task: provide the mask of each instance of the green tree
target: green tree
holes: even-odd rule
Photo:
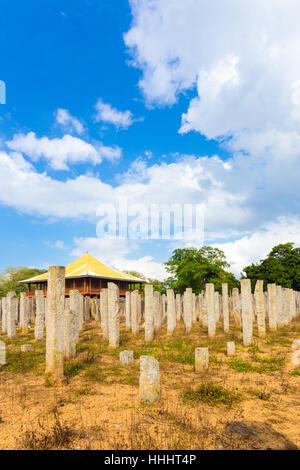
[[[205,283],[214,283],[216,291],[221,292],[222,283],[228,282],[230,289],[239,286],[239,281],[235,278],[233,274],[225,270],[229,265],[226,260],[224,252],[216,248],[205,246],[199,249],[193,248],[194,247],[174,250],[170,259],[165,263],[166,269],[172,276],[165,281],[166,288],[173,288],[175,292],[183,293],[187,287],[191,287],[196,294],[200,293],[205,287]]]
[[[0,297],[6,296],[9,291],[14,291],[18,294],[26,289],[26,288],[23,284],[19,284],[19,281],[31,278],[40,274],[47,272],[46,270],[36,269],[35,268],[19,267],[15,268],[11,267],[7,267],[4,272],[4,273],[0,278]]]
[[[284,287],[292,288],[296,290],[300,290],[300,248],[294,248],[294,243],[288,242],[290,243],[276,245],[271,251],[265,259],[260,260],[260,262],[246,267],[243,270],[247,277],[251,279],[252,288],[254,289],[257,280],[264,280],[264,289],[266,289],[268,283],[275,283]]]

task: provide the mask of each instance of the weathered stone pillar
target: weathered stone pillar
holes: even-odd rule
[[[100,300],[100,308],[101,324],[102,334],[104,339],[108,339],[108,290],[107,288],[103,288],[101,289]]]
[[[2,323],[1,330],[2,328],[2,333],[6,333],[7,331],[7,298],[5,297],[3,298],[2,299]]]
[[[154,331],[156,332],[160,330],[161,329],[163,312],[162,311],[162,299],[160,293],[157,291],[155,291],[153,297],[153,304],[154,324]]]
[[[130,294],[131,296],[130,292],[126,292],[125,297],[125,326],[126,330],[130,330],[131,328],[131,311],[130,306],[131,308]]]
[[[44,329],[45,307],[44,294],[42,290],[37,290],[35,291],[36,303],[36,310],[35,327],[34,331],[35,335],[35,340],[38,341],[43,339]]]
[[[79,337],[80,326],[79,309],[79,295],[80,295],[78,290],[70,290],[69,296],[70,300],[70,307],[72,326],[73,327],[72,334],[73,335],[75,344]],[[97,309],[97,304],[96,307]]]
[[[84,298],[84,319],[85,321],[89,321],[91,317],[91,313],[90,296],[88,295],[87,294]]]
[[[208,336],[211,337],[215,337],[216,327],[215,311],[214,300],[214,284],[210,283],[206,283],[206,292],[205,294],[207,305],[208,329]]]
[[[145,295],[145,342],[147,343],[152,341],[154,337],[154,308],[153,289],[153,285],[147,284],[146,284],[144,289]]]
[[[119,305],[119,290],[117,285],[109,281],[108,286],[108,327],[109,343],[109,347],[114,348],[118,348],[120,344],[120,328]]]
[[[167,332],[172,335],[176,326],[176,321],[175,302],[174,293],[172,289],[168,289],[167,292]]]
[[[234,356],[235,354],[235,343],[233,342],[227,342],[227,356]]]
[[[268,296],[269,316],[269,326],[270,330],[275,330],[277,329],[276,318],[276,284],[268,284],[267,286]]]
[[[6,346],[4,342],[5,341],[0,340],[0,365],[5,365],[6,363]]]
[[[192,293],[192,323],[195,323],[196,321],[196,297],[195,293]]]
[[[134,355],[133,351],[127,350],[123,350],[125,351],[120,352],[119,357],[121,365],[129,365],[133,363],[134,361]]]
[[[8,338],[14,338],[16,335],[16,306],[17,302],[16,293],[14,292],[9,292],[7,295],[7,334]]]
[[[65,267],[53,266],[48,269],[48,282],[47,293],[48,297],[47,304],[46,346],[46,373],[51,374],[53,381],[60,381],[63,377],[63,365],[64,343],[64,314],[65,292]]]
[[[160,378],[159,365],[158,361],[154,358],[150,356],[140,356],[140,368],[139,391],[139,397],[142,402],[147,402],[151,403],[159,400],[160,396]]]
[[[138,306],[139,300],[139,295],[137,290],[136,290],[131,293],[131,314],[132,330],[132,334],[136,336],[139,332],[139,304]]]
[[[209,359],[209,352],[208,348],[196,348],[195,351],[195,372],[199,372],[208,369]]]
[[[278,327],[282,326],[282,287],[280,286],[276,286],[276,323]]]
[[[238,288],[234,288],[232,291],[232,303],[234,322],[236,327],[239,328],[241,327],[242,323],[241,321],[240,304],[239,290]]]
[[[73,308],[71,311],[71,306],[70,297],[65,299],[64,322],[64,358],[69,359],[76,357],[76,315]]]
[[[229,333],[229,313],[228,294],[228,285],[227,283],[223,283],[222,286],[222,303],[223,321],[224,331],[225,333]]]
[[[293,289],[289,289],[290,307],[290,317],[289,321],[291,322],[292,321],[296,318],[296,305],[295,292]]]
[[[255,305],[257,317],[258,335],[261,337],[265,337],[266,332],[265,319],[264,297],[263,286],[263,280],[259,280],[256,282],[254,294],[255,301]]]
[[[220,296],[218,291],[214,292],[214,302],[215,318],[216,324],[219,320],[220,316]]]
[[[84,319],[84,297],[79,292],[78,299],[78,306],[79,326],[79,330],[81,331],[83,327]]]
[[[184,295],[183,310],[183,316],[185,327],[185,329],[187,333],[191,331],[192,325],[192,288],[186,288]]]
[[[251,288],[251,279],[241,279],[240,284],[241,282],[241,298],[242,316],[243,338],[243,345],[247,346],[252,344],[253,328],[253,310]]]
[[[26,296],[26,292],[21,292],[20,295],[20,327],[22,334],[27,334],[28,332],[28,325],[29,321],[28,314],[29,313],[28,306],[28,299]]]
[[[176,310],[176,318],[177,322],[181,320],[182,314],[182,302],[181,295],[178,293],[177,293],[175,298]]]
[[[289,298],[289,293],[287,288],[282,288],[282,313],[280,321],[282,327],[283,326],[287,326],[289,323],[289,313],[290,309]]]

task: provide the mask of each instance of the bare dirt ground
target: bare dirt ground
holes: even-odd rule
[[[65,363],[66,382],[60,386],[51,386],[44,372],[45,342],[35,342],[31,333],[23,337],[19,331],[15,340],[9,341],[3,336],[7,346],[7,364],[0,372],[0,449],[172,449],[176,450],[199,449],[267,449],[300,449],[300,370],[294,370],[290,363],[292,340],[300,338],[300,326],[299,321],[274,333],[267,332],[267,338],[259,339],[256,333],[252,347],[243,347],[240,332],[231,326],[231,335],[226,335],[218,328],[216,340],[208,339],[207,332],[197,324],[187,336],[184,332],[182,324],[178,325],[172,338],[167,336],[165,326],[152,343],[145,346],[142,332],[135,338],[123,329],[121,333],[121,348],[113,351],[108,348],[107,342],[102,340],[100,326],[94,321],[89,321],[81,333],[76,359]],[[157,358],[160,364],[162,396],[160,401],[153,405],[140,404],[138,398],[139,356],[151,355]],[[207,372],[195,374],[193,366],[195,347],[209,346],[210,366]],[[119,366],[119,352],[125,349],[134,349],[135,361],[133,366]],[[226,341],[236,341],[236,357],[231,358],[226,357]],[[33,351],[20,353],[20,344],[32,343]]]

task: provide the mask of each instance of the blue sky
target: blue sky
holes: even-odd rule
[[[136,269],[152,277],[164,277],[162,265],[176,246],[200,246],[202,239],[177,243],[171,240],[101,240],[96,235],[96,210],[99,204],[116,201],[120,195],[127,195],[131,203],[205,203],[205,244],[212,244],[224,250],[236,275],[246,265],[263,257],[277,243],[291,241],[299,244],[299,177],[300,65],[295,52],[300,39],[297,23],[300,8],[295,0],[278,1],[275,8],[270,0],[246,0],[242,7],[232,0],[206,2],[201,0],[159,0],[154,4],[149,0],[29,1],[3,0],[1,4],[0,27],[0,80],[5,81],[7,90],[6,104],[0,104],[0,178],[1,256],[0,267],[23,265],[45,267],[50,264],[67,264],[87,250],[106,263],[121,269]]]

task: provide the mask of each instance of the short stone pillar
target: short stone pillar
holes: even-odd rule
[[[277,329],[276,316],[277,318],[276,298],[276,284],[268,284],[267,286],[268,296],[268,300],[269,320],[269,326],[270,330],[275,330]]]
[[[139,294],[137,290],[136,290],[132,292],[131,293],[131,322],[132,334],[136,336],[139,332]]]
[[[300,349],[295,350],[292,354],[291,358],[291,362],[294,366],[299,367],[300,365]]]
[[[125,326],[126,330],[130,330],[131,328],[131,309],[130,292],[126,292],[125,297]]]
[[[100,300],[100,314],[101,324],[102,334],[104,339],[108,339],[108,290],[107,288],[103,288],[101,289]]]
[[[195,351],[195,372],[200,372],[204,370],[208,369],[209,359],[209,352],[208,348],[196,348]]]
[[[292,351],[293,350],[297,350],[300,349],[300,340],[294,340],[291,346]]]
[[[16,335],[16,310],[17,300],[16,293],[14,292],[9,292],[7,295],[7,334],[8,338],[14,338]]]
[[[117,285],[109,281],[108,286],[108,330],[109,348],[118,348],[120,344],[120,326],[119,303],[119,289]]]
[[[172,289],[168,289],[167,292],[167,333],[171,335],[172,335],[176,326],[176,321],[175,302],[174,293]]]
[[[145,297],[145,342],[147,343],[152,341],[154,337],[154,310],[153,289],[153,285],[149,284],[146,284],[144,289]]]
[[[0,365],[5,365],[6,363],[6,346],[4,342],[5,341],[0,340]]]
[[[229,308],[228,289],[228,285],[227,283],[223,283],[222,286],[222,304],[223,320],[224,333],[229,333]]]
[[[229,342],[225,343],[227,344],[227,356],[234,356],[235,354],[235,342]]]
[[[183,304],[183,316],[185,327],[185,329],[187,333],[191,331],[192,325],[192,308],[193,310],[192,302],[193,298],[192,297],[192,288],[186,288],[184,295]]]
[[[239,290],[238,288],[234,288],[232,291],[232,306],[233,312],[232,310],[235,326],[235,327],[240,328],[242,324],[241,320],[240,303]]]
[[[258,335],[261,337],[265,337],[266,333],[265,318],[264,295],[263,290],[263,280],[259,280],[256,282],[254,294],[256,313],[257,317]]]
[[[21,292],[20,295],[20,327],[22,334],[26,334],[28,333],[29,315],[29,307],[28,303],[29,299],[26,296],[26,292]]]
[[[214,284],[212,283],[207,283],[206,286],[206,294],[205,292],[207,310],[208,324],[208,336],[211,337],[215,337],[216,329],[215,307],[214,304]]]
[[[8,298],[4,297],[2,299],[2,314],[1,327],[2,333],[6,333],[7,331],[7,299]]]
[[[121,365],[129,365],[133,363],[134,361],[134,355],[133,351],[127,350],[123,350],[125,351],[120,352],[119,357]]]
[[[64,344],[64,314],[65,292],[65,267],[55,266],[51,266],[48,271],[47,306],[46,344],[46,373],[50,374],[54,382],[60,381],[63,377],[63,366]]]
[[[151,403],[159,400],[160,396],[160,378],[159,365],[158,361],[154,358],[150,356],[140,356],[140,367],[139,390],[139,397],[142,402],[147,402]]]
[[[43,339],[44,329],[45,307],[44,294],[42,290],[37,290],[35,291],[36,303],[36,310],[35,327],[34,331],[35,335],[35,340],[38,341]]]
[[[21,352],[28,352],[32,350],[32,345],[30,344],[24,344],[22,345],[21,346]]]
[[[240,279],[241,289],[241,296],[242,316],[243,338],[243,343],[246,347],[252,344],[253,334],[253,309],[251,289],[251,279]]]

